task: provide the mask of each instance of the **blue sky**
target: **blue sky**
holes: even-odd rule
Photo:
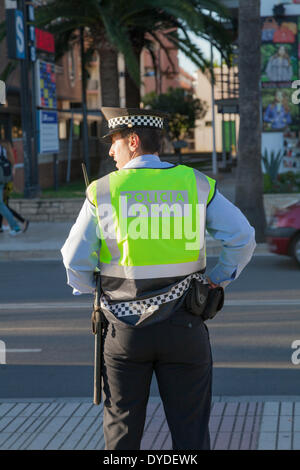
[[[180,50],[178,56],[179,60],[179,64],[184,70],[192,75],[197,69],[197,66],[192,63]],[[195,34],[190,33],[190,37],[195,43],[203,52],[206,58],[210,58],[210,43],[202,38],[198,38]],[[214,60],[221,57],[218,51],[214,48]]]

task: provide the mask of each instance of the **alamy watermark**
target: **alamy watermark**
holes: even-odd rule
[[[294,340],[291,345],[291,348],[296,350],[292,353],[291,360],[294,365],[299,365],[300,363],[300,340]]]
[[[292,103],[297,105],[298,104],[300,103],[300,80],[295,80],[294,82],[293,80],[291,87],[296,89],[295,92],[293,92],[291,96],[292,102]]]
[[[163,239],[186,239],[185,250],[195,250],[204,246],[205,220],[205,204],[192,204],[188,203],[188,191],[152,191],[133,191],[121,192],[119,199],[118,209],[115,209],[114,204],[106,203],[99,204],[97,210],[97,214],[101,224],[101,230],[97,225],[96,229],[98,238],[120,239],[125,236],[133,240],[142,239],[150,239],[154,240]]]
[[[4,341],[0,340],[0,364],[6,364],[6,345]]]

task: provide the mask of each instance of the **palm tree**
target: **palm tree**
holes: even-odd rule
[[[85,34],[89,36],[91,49],[98,50],[100,57],[100,73],[102,96],[102,105],[107,106],[119,106],[119,94],[117,60],[118,51],[124,54],[126,65],[126,88],[127,106],[140,106],[140,69],[139,64],[140,54],[143,48],[147,46],[154,59],[153,48],[153,41],[157,41],[168,56],[168,50],[159,37],[158,32],[165,35],[168,40],[187,55],[201,68],[206,67],[207,63],[201,52],[190,40],[188,32],[190,30],[205,38],[214,38],[214,45],[220,49],[225,58],[230,52],[230,38],[220,22],[209,15],[204,9],[217,12],[221,16],[226,17],[227,13],[218,0],[138,0],[85,0],[84,5],[82,0],[52,0],[49,4],[38,7],[36,12],[37,24],[42,27],[47,26],[50,31],[56,35],[58,54],[64,52],[68,46],[69,41],[80,27],[86,27]]]
[[[256,230],[256,240],[260,242],[264,241],[265,223],[265,215],[263,201],[263,180],[261,164],[261,130],[260,107],[260,43],[261,39],[260,12],[260,0],[240,0],[239,9],[239,105],[240,116],[239,147],[236,186],[236,204],[245,214]]]

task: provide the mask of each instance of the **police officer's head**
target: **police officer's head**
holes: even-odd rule
[[[132,159],[140,155],[149,154],[159,154],[162,140],[162,130],[164,126],[164,120],[167,116],[160,112],[149,110],[129,108],[102,108],[103,115],[108,120],[108,133],[101,138],[106,142],[111,143],[109,154],[115,160],[117,168],[120,169]]]

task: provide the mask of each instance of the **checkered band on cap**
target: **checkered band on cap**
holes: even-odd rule
[[[131,127],[135,126],[146,127],[150,127],[162,129],[163,127],[163,118],[157,116],[141,115],[124,116],[108,119],[108,125],[109,129],[113,129],[119,126],[124,126]]]

